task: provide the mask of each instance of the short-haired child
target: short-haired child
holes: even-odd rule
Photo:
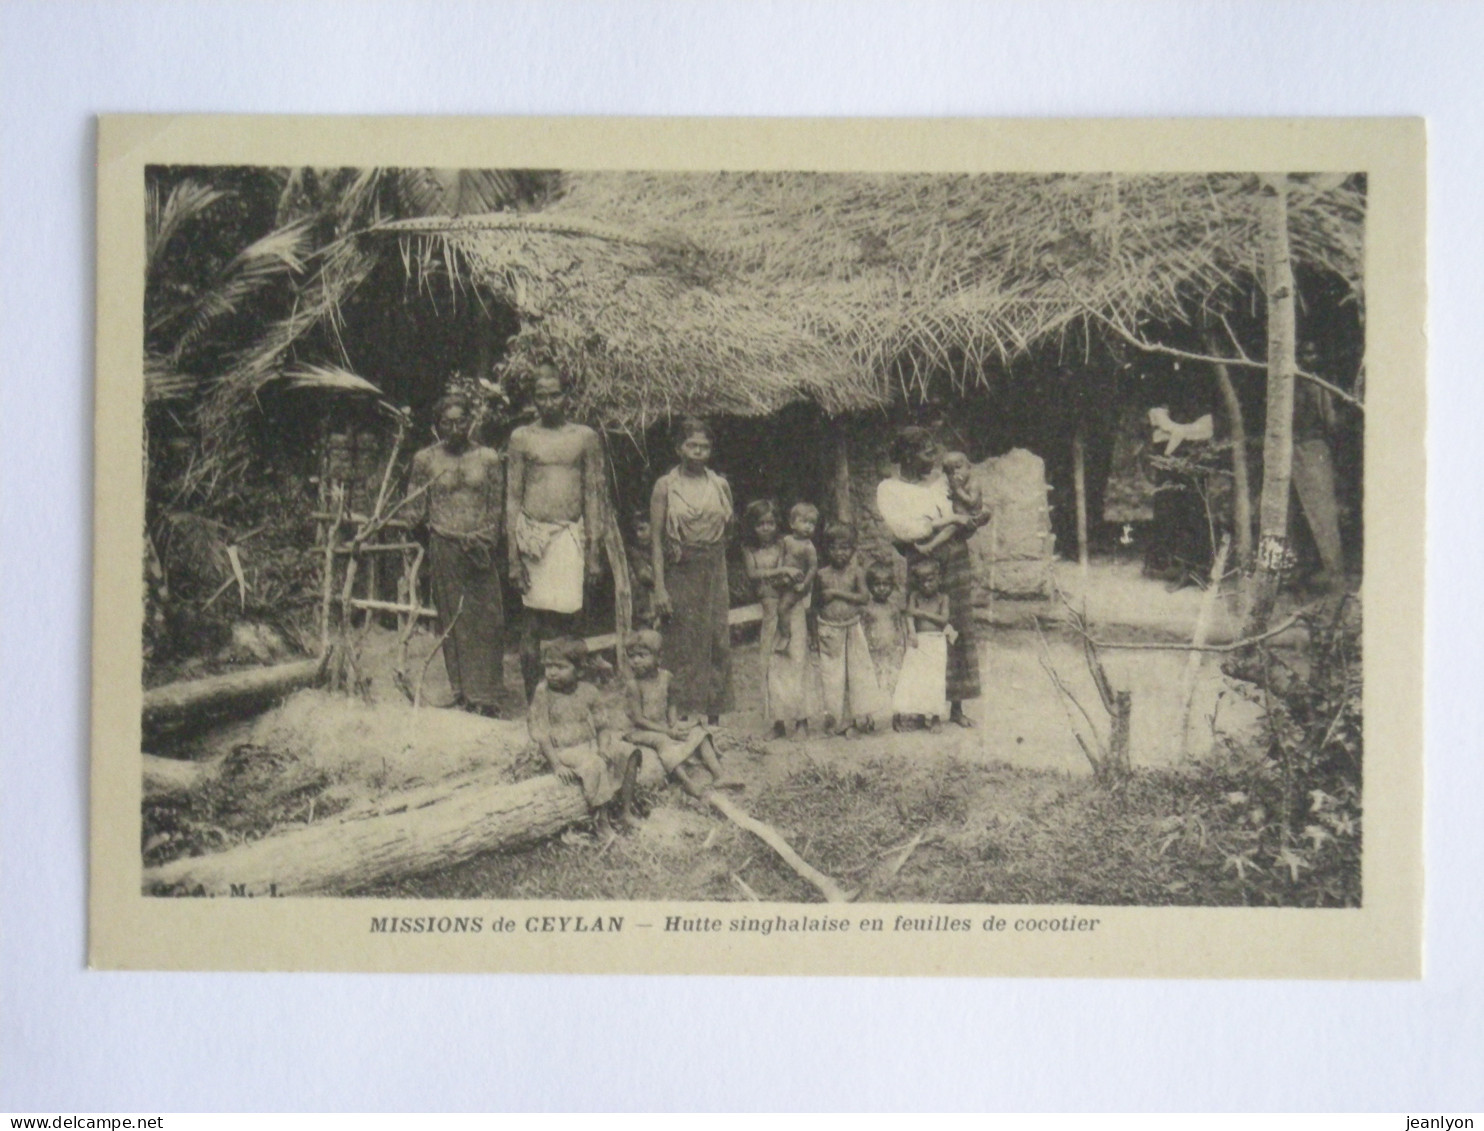
[[[783,653],[789,650],[792,632],[791,622],[793,611],[812,589],[818,568],[819,558],[813,539],[818,524],[819,512],[813,504],[801,501],[796,503],[789,509],[789,530],[782,540],[782,560],[784,565],[798,572],[801,576],[798,580],[780,590],[777,617],[777,631],[774,647],[775,652]]]
[[[862,609],[870,602],[865,572],[855,552],[855,532],[847,525],[835,521],[826,528],[824,539],[826,563],[818,570],[817,626],[820,670],[826,713],[825,728],[846,736],[874,730],[874,716],[885,710],[862,622]]]
[[[902,724],[928,725],[934,733],[939,732],[946,696],[947,646],[956,633],[949,622],[949,597],[941,588],[941,568],[935,559],[920,559],[909,568],[909,592],[906,610],[906,647],[902,666],[893,695],[892,710]]]
[[[807,655],[774,652],[773,645],[778,637],[778,605],[781,592],[803,580],[804,572],[784,562],[784,540],[779,532],[778,505],[771,499],[753,499],[742,513],[742,527],[746,534],[746,544],[742,549],[742,562],[749,580],[757,587],[757,600],[764,609],[757,654],[763,659],[763,716],[772,726],[774,739],[787,737],[789,720],[797,729],[809,727],[804,681],[807,673]]]
[[[621,740],[621,735],[613,726],[599,690],[579,677],[587,652],[584,642],[567,637],[544,642],[541,653],[544,676],[533,694],[527,719],[531,737],[559,780],[580,785],[590,809],[597,813],[600,830],[609,828],[609,809],[624,829],[635,827],[634,792],[641,754]]]
[[[933,554],[943,544],[961,535],[962,530],[976,530],[990,520],[990,513],[984,502],[979,488],[973,484],[971,476],[972,466],[966,454],[955,451],[945,454],[941,463],[952,513],[948,522],[929,537],[913,544],[917,554],[925,556]]]
[[[623,736],[627,742],[653,750],[667,773],[675,777],[688,794],[698,798],[703,794],[684,766],[697,757],[712,777],[715,788],[742,788],[742,783],[724,775],[709,729],[698,724],[686,725],[681,723],[678,710],[670,697],[671,673],[658,665],[663,640],[656,630],[646,629],[633,633],[625,646],[631,672],[625,690],[628,729]]]
[[[862,609],[861,620],[879,687],[885,697],[891,697],[902,661],[905,644],[905,628],[902,608],[896,596],[896,575],[893,566],[887,562],[875,561],[866,570],[866,585],[870,599]]]
[[[632,623],[635,628],[654,628],[657,624],[654,596],[654,578],[652,554],[650,509],[646,506],[634,510],[630,519],[630,540],[625,548],[631,581]]]
[[[951,504],[955,513],[973,518],[978,526],[988,521],[988,513],[980,488],[971,481],[972,465],[967,455],[959,451],[950,451],[943,456],[941,465],[946,481]]]

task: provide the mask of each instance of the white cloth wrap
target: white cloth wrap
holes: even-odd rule
[[[516,547],[524,561],[529,583],[521,599],[525,607],[566,614],[575,613],[583,607],[584,572],[585,568],[584,525],[581,519],[571,522],[549,522],[533,519],[521,512],[516,517]]]
[[[945,633],[917,631],[917,647],[907,646],[891,703],[893,714],[943,717],[947,712],[946,692],[947,642]]]

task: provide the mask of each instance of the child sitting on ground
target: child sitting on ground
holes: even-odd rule
[[[855,553],[855,533],[849,526],[835,521],[827,527],[824,540],[827,564],[818,570],[819,604],[817,618],[820,672],[825,702],[825,729],[845,736],[874,730],[874,715],[884,709],[862,621],[862,608],[869,603],[866,575]]]
[[[866,569],[866,582],[870,600],[862,609],[862,625],[872,660],[878,686],[884,695],[890,696],[895,686],[905,646],[904,637],[903,612],[895,596],[896,583],[895,572],[891,564],[877,561]]]
[[[590,683],[579,680],[579,669],[588,654],[583,641],[560,637],[542,645],[542,660],[545,678],[536,686],[527,715],[530,735],[560,781],[580,784],[589,808],[597,812],[600,833],[611,830],[609,808],[624,829],[635,828],[634,793],[641,753],[620,740],[619,732],[610,724],[600,692]]]
[[[789,511],[789,532],[782,540],[782,564],[800,573],[800,579],[780,591],[777,615],[777,628],[774,650],[779,653],[788,652],[791,640],[791,619],[794,609],[812,589],[818,567],[818,555],[813,540],[818,521],[818,509],[812,504],[800,501],[794,504]]]
[[[662,638],[656,630],[646,629],[634,633],[625,646],[631,672],[626,688],[625,699],[629,728],[624,737],[627,742],[654,750],[667,773],[674,775],[688,794],[699,799],[703,793],[685,769],[685,764],[697,756],[712,776],[714,788],[743,788],[742,782],[724,775],[710,732],[699,724],[687,726],[680,723],[678,710],[670,699],[671,673],[659,667]]]
[[[949,622],[949,597],[941,589],[940,563],[930,558],[914,562],[909,571],[909,596],[906,611],[906,650],[893,697],[892,708],[898,729],[910,722],[918,727],[927,724],[934,734],[941,730],[941,718],[946,698],[947,646],[958,635]]]

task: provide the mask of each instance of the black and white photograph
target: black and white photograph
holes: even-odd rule
[[[103,123],[93,795],[95,961],[482,968],[883,971],[1077,968],[1222,974],[1406,969],[1415,958],[1419,849],[1414,592],[1396,584],[1419,566],[1414,313],[1419,293],[1406,207],[1420,182],[1408,123],[1278,128],[1241,146],[1242,123],[1183,140],[1174,125],[695,123],[673,137],[649,122],[432,122],[420,147],[404,125],[367,123],[356,147],[333,120],[116,119]],[[1019,135],[1037,160],[1005,169],[982,148]]]
[[[1362,619],[1367,177],[1363,171],[1179,174],[902,174],[174,166],[146,168],[142,881],[150,896],[197,896],[232,892],[491,899],[1358,907],[1365,837]]]

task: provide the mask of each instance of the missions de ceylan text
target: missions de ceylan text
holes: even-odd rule
[[[919,917],[899,915],[890,920],[870,916],[856,920],[827,916],[781,914],[771,917],[712,918],[701,916],[665,916],[661,929],[666,933],[754,933],[759,935],[857,931],[866,932],[969,932],[977,927],[972,919],[942,915]],[[370,933],[433,934],[528,933],[614,934],[624,930],[625,916],[533,915],[520,924],[515,918],[471,916],[379,916],[370,918]],[[1097,930],[1101,919],[1070,916],[1008,919],[991,915],[977,924],[985,932],[1083,933]],[[634,924],[647,929],[651,924]]]

